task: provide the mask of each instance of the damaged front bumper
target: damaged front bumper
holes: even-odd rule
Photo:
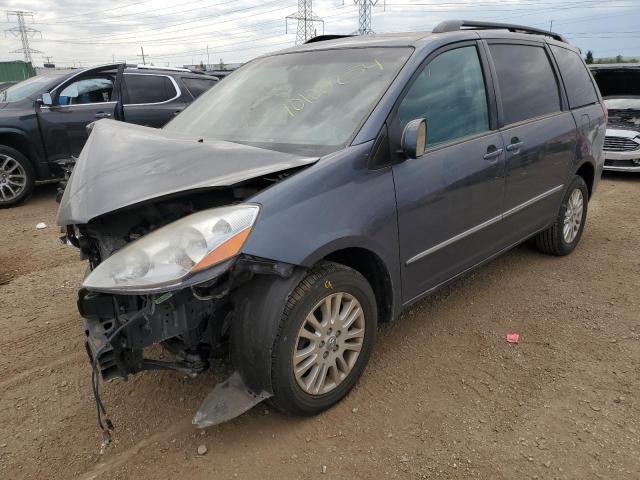
[[[129,295],[91,291],[85,288],[79,290],[78,309],[84,320],[85,344],[91,364],[104,380],[125,379],[129,376],[145,370],[177,370],[193,377],[207,370],[211,356],[239,357],[230,350],[230,337],[235,312],[232,292],[238,291],[254,277],[282,279],[288,278],[295,268],[291,265],[253,258],[240,257],[230,268],[203,284],[175,291]],[[235,372],[212,390],[194,416],[193,423],[201,428],[224,422],[238,416],[272,395],[268,379],[248,386],[243,377],[243,371],[260,369],[245,365],[233,365]],[[148,358],[145,354],[145,350],[159,343],[174,356],[174,362]],[[233,342],[236,348],[242,349],[243,341]],[[268,348],[270,339],[264,337],[264,347]],[[260,318],[253,318],[252,322],[259,322]],[[241,292],[244,302],[249,301]]]
[[[201,341],[206,334],[207,325],[212,314],[212,306],[201,302],[188,302],[188,293],[180,292],[174,295],[146,297],[103,294],[81,290],[79,294],[78,307],[84,321],[87,353],[105,380],[124,378],[141,371],[152,369],[172,369],[195,375],[207,369],[206,352],[200,347]],[[143,358],[144,349],[157,343],[166,342],[179,336],[184,346],[176,362],[165,362]]]

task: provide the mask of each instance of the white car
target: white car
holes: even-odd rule
[[[604,170],[615,171],[635,171],[640,172],[640,128],[637,130],[629,130],[614,128],[607,128],[604,146],[605,161]]]
[[[640,64],[604,64],[589,66],[598,85],[608,110],[609,115],[604,147],[605,161],[604,170],[615,171],[633,171],[640,172]]]

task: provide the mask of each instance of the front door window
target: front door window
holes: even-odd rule
[[[81,104],[102,103],[111,101],[113,92],[113,84],[112,79],[101,77],[95,78],[86,78],[75,81],[64,88],[58,97],[58,105],[74,105]]]
[[[468,46],[447,51],[439,55],[426,66],[415,81],[402,101],[398,111],[398,116],[401,128],[413,119],[427,118],[427,147],[489,130],[489,118],[485,85],[481,66],[476,47]]]

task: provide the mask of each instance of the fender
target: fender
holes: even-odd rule
[[[44,150],[38,134],[37,139],[31,138],[27,132],[19,128],[5,127],[0,127],[0,138],[5,137],[10,137],[13,141],[6,145],[22,152],[28,159],[34,168],[36,176],[36,180],[46,180],[50,178],[50,169],[48,164],[45,159]]]
[[[232,296],[232,300],[234,307],[234,315],[231,328],[231,356],[232,364],[239,373],[247,387],[257,394],[263,392],[273,394],[271,379],[271,367],[273,347],[285,306],[290,295],[305,276],[307,272],[306,268],[297,267],[290,276],[284,278],[273,275],[259,275],[235,291]]]
[[[591,106],[584,107],[578,111],[571,111],[576,123],[577,130],[577,139],[575,157],[571,174],[576,174],[584,171],[586,164],[590,165],[593,174],[591,178],[586,180],[589,187],[590,198],[592,196],[599,182],[602,172],[604,164],[604,158],[603,149],[606,132],[606,124],[603,108],[601,104],[595,104]]]
[[[260,214],[243,249],[244,254],[309,268],[320,260],[337,251],[353,247],[368,250],[380,259],[389,274],[394,305],[401,305],[401,292],[397,211],[393,173],[390,167],[372,170],[368,166],[369,153],[373,145],[373,141],[349,147],[336,153],[325,156],[316,163],[273,186],[260,192],[248,201],[261,205]],[[357,186],[358,196],[353,194]]]

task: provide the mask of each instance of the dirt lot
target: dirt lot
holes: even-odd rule
[[[407,311],[398,322],[382,327],[372,361],[361,382],[347,399],[327,413],[311,419],[291,419],[262,405],[228,424],[198,432],[190,424],[191,416],[220,373],[189,379],[178,373],[148,373],[104,386],[104,399],[116,426],[115,441],[101,457],[90,384],[90,369],[83,350],[81,322],[75,306],[76,289],[84,269],[75,249],[58,244],[52,188],[41,188],[29,204],[0,213],[0,479],[83,479],[340,478],[639,479],[640,468],[640,177],[610,176],[604,179],[590,207],[589,221],[580,247],[568,258],[550,258],[523,245]],[[519,345],[507,344],[503,338],[508,330],[522,333]],[[196,455],[199,444],[209,448],[205,456]],[[34,228],[40,220],[50,225],[42,231]]]

